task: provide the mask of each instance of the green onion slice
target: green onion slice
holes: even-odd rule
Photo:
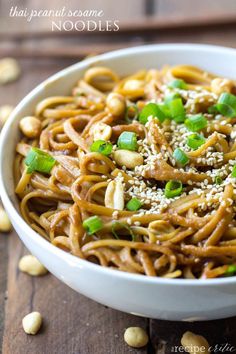
[[[181,97],[179,93],[177,92],[172,92],[168,94],[165,96],[164,102],[167,104],[176,99],[180,99],[179,98],[181,99]]]
[[[185,120],[185,125],[188,129],[189,130],[195,132],[199,131],[203,129],[207,126],[207,119],[201,114],[196,114],[191,116]]]
[[[83,227],[89,235],[91,235],[95,233],[103,228],[103,223],[100,217],[96,216],[91,216],[83,221]]]
[[[112,232],[114,236],[116,239],[120,239],[120,238],[116,231],[118,229],[126,229],[129,233],[132,239],[132,241],[135,241],[135,235],[132,230],[127,224],[120,222],[117,221],[112,223]]]
[[[188,157],[185,153],[184,151],[179,148],[176,148],[173,153],[173,156],[176,161],[181,165],[184,166],[189,162],[189,158]]]
[[[170,116],[170,111],[168,105],[169,104],[164,103],[160,103],[158,106],[164,115],[165,115],[165,119],[169,118],[171,115]],[[158,119],[160,120],[159,117]]]
[[[35,147],[32,147],[28,153],[26,157],[25,162],[26,166],[28,166],[27,173],[31,173],[35,171],[36,171],[49,174],[51,171],[56,162],[56,161],[52,156],[45,152]]]
[[[216,176],[214,180],[215,184],[219,185],[222,184],[223,181],[221,177],[220,176]]]
[[[98,152],[106,156],[109,156],[111,154],[113,146],[112,145],[110,142],[107,142],[103,140],[96,140],[98,141],[94,141],[90,147],[90,151],[93,152]]]
[[[187,138],[187,144],[190,148],[194,149],[198,149],[199,147],[205,143],[206,139],[201,134],[196,133],[189,135]]]
[[[236,178],[236,165],[234,165],[231,175],[232,177]]]
[[[170,115],[177,123],[181,123],[185,121],[186,115],[183,103],[181,98],[178,98],[173,100],[168,103],[168,107],[170,111]]]
[[[164,193],[167,198],[172,198],[181,195],[183,189],[182,182],[177,180],[170,180],[172,181],[168,181],[165,186],[165,190]]]
[[[214,106],[210,106],[208,109],[208,113],[210,114],[213,114],[214,115],[219,113],[216,105],[212,105]]]
[[[131,104],[127,106],[125,114],[125,119],[127,122],[131,122],[136,119],[137,119],[139,115],[139,111],[137,105],[133,104]]]
[[[137,139],[137,135],[133,132],[124,131],[119,137],[118,140],[117,144],[119,149],[124,149],[128,150],[135,151],[138,149]]]
[[[170,88],[176,88],[183,89],[183,90],[187,89],[187,85],[185,81],[181,79],[176,79],[172,81],[168,84],[169,89]]]
[[[142,110],[139,115],[139,121],[143,124],[145,125],[148,121],[148,119],[150,116],[158,118],[160,122],[162,122],[164,121],[166,117],[162,109],[162,105],[153,103],[148,103]]]
[[[225,274],[229,275],[227,276],[231,276],[235,275],[236,271],[236,265],[229,265],[227,270]]]
[[[141,201],[137,198],[133,197],[135,198],[133,198],[130,200],[129,201],[126,205],[126,208],[131,211],[136,211],[140,209],[142,205]]]
[[[232,94],[228,93],[222,93],[220,96],[218,101],[216,105],[218,111],[223,115],[227,117],[236,117],[236,96]]]

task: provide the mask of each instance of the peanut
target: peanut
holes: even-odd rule
[[[15,59],[11,58],[5,58],[0,60],[0,84],[5,84],[9,82],[11,82],[15,80],[19,77],[20,73],[20,68],[18,63]]]
[[[20,128],[24,135],[29,138],[35,138],[39,136],[42,129],[42,125],[41,121],[37,118],[32,116],[28,116],[21,119],[20,124]]]
[[[127,344],[132,347],[136,348],[140,348],[144,346],[148,343],[148,336],[147,334],[142,328],[138,327],[131,327],[127,328],[124,334],[124,339]]]
[[[110,140],[112,133],[112,128],[108,125],[102,122],[99,122],[94,125],[92,130],[93,132],[94,141],[95,140],[103,140],[107,141]]]
[[[125,89],[123,90],[131,91],[135,91],[143,88],[144,86],[143,81],[135,79],[129,79],[131,80],[127,80],[124,84],[123,88]]]
[[[38,260],[35,256],[31,255],[26,255],[21,258],[19,262],[19,268],[21,271],[33,276],[38,276],[46,274],[48,271]]]
[[[8,105],[4,105],[0,107],[0,124],[3,125],[4,125],[14,108],[13,106]]]
[[[117,93],[111,93],[107,96],[106,103],[107,107],[110,113],[115,116],[118,116],[123,115],[126,109],[126,105],[125,98],[121,95]]]
[[[184,333],[181,339],[181,343],[184,348],[185,351],[191,354],[204,353],[202,354],[206,353],[205,354],[209,352],[209,344],[206,339],[202,336],[201,335],[197,335],[189,331],[188,331]]]
[[[211,88],[212,92],[218,95],[219,95],[224,92],[230,93],[233,86],[233,82],[231,80],[222,78],[216,78],[211,81]]]
[[[0,207],[0,232],[10,232],[11,228],[12,228],[11,223],[7,214],[4,209]]]
[[[120,149],[122,150],[116,150],[113,155],[114,159],[119,166],[124,166],[130,169],[134,169],[136,166],[144,164],[143,163],[143,159],[142,155],[136,152],[128,150],[124,150]]]
[[[23,318],[22,323],[24,331],[28,334],[35,335],[39,330],[42,324],[42,317],[40,313],[35,311],[35,312],[30,313]]]
[[[110,181],[108,185],[106,190],[105,197],[105,205],[106,207],[119,210],[123,210],[124,208],[124,189],[121,181]]]

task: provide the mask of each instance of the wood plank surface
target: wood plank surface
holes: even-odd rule
[[[145,329],[147,326],[148,320],[125,314],[111,309],[101,305],[78,294],[62,283],[50,274],[40,277],[31,277],[19,271],[17,267],[19,258],[23,256],[26,252],[22,244],[14,234],[9,239],[9,257],[11,260],[8,267],[8,297],[5,310],[7,315],[5,319],[5,326],[3,340],[3,354],[13,353],[22,354],[43,354],[71,353],[82,354],[88,354],[92,353],[96,354],[147,353],[146,349],[137,350],[129,348],[123,341],[123,334],[126,327],[133,326],[141,326]],[[37,336],[29,336],[24,333],[21,323],[21,319],[28,313],[33,311],[39,311],[43,317],[43,326]]]
[[[4,309],[6,296],[7,296],[7,270],[8,254],[7,250],[8,242],[8,235],[0,234],[0,353],[1,351],[1,346],[4,327],[5,313]]]
[[[3,354],[126,354],[131,353],[168,354],[173,353],[173,347],[179,345],[182,334],[187,330],[204,335],[211,345],[228,343],[236,347],[236,318],[206,322],[186,323],[152,320],[125,314],[105,307],[76,293],[50,274],[39,278],[32,278],[18,271],[17,266],[20,257],[27,252],[14,232],[10,235],[0,234],[0,346]],[[66,50],[66,46],[79,48],[84,42],[93,49],[104,43],[110,48],[121,45],[128,46],[145,43],[188,42],[210,43],[236,47],[236,26],[231,25],[222,27],[197,27],[187,31],[181,28],[173,30],[157,31],[121,35],[101,37],[97,36],[95,40],[88,36],[84,40],[81,35],[66,39],[60,38],[47,38],[43,40],[20,41],[0,43],[0,48],[19,48],[23,50],[25,46],[32,51],[38,48],[54,50]],[[71,0],[68,6],[72,8],[105,8],[106,17],[112,19],[118,18],[122,21],[143,19],[147,21],[150,19],[166,21],[173,19],[199,18],[218,15],[227,16],[236,14],[236,0],[200,0],[196,2],[191,0],[122,0],[116,2],[109,0],[89,0],[82,2]],[[20,60],[22,75],[19,81],[0,88],[0,104],[16,104],[28,92],[47,77],[61,69],[76,62],[78,57],[76,53],[65,60],[59,56],[53,60],[47,57]],[[0,0],[0,31],[10,30],[15,31],[43,30],[48,27],[47,21],[35,21],[31,24],[19,26],[17,22],[12,21],[9,27],[8,11],[11,3],[4,0]],[[146,348],[138,350],[128,347],[123,340],[123,335],[125,328],[131,326],[140,326],[147,330],[151,341]],[[32,310],[38,310],[42,313],[44,320],[44,325],[37,336],[27,336],[24,332],[21,325],[22,317]],[[48,3],[44,0],[15,0],[13,5],[34,8],[48,8]],[[60,7],[66,2],[63,0],[52,0],[49,8]]]
[[[164,354],[170,354],[175,352],[175,347],[181,345],[180,342],[182,336],[186,331],[190,331],[196,334],[204,336],[208,340],[209,344],[212,348],[211,353],[219,353],[221,352],[230,353],[229,347],[232,348],[231,352],[236,352],[236,317],[232,318],[212,321],[196,322],[176,322],[157,320],[150,320],[150,336],[152,345],[153,353]],[[218,350],[221,348],[227,348],[227,350]]]
[[[180,18],[184,19],[189,17],[192,18],[209,18],[220,15],[222,17],[229,15],[236,14],[236,4],[235,0],[200,0],[196,1],[188,0],[155,0],[155,5],[154,10],[159,19],[164,17],[169,19],[173,17],[176,18]]]

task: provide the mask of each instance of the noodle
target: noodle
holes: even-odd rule
[[[165,66],[162,70],[143,70],[133,75],[123,78],[108,67],[94,67],[87,70],[74,88],[71,96],[58,96],[46,98],[37,104],[34,115],[41,123],[41,131],[33,139],[25,135],[17,145],[14,169],[16,184],[15,191],[19,198],[22,216],[34,230],[54,245],[74,255],[105,267],[156,277],[196,279],[221,277],[236,274],[236,180],[233,172],[236,165],[236,110],[234,116],[223,115],[217,104],[222,93],[233,94],[236,90],[235,82],[215,76],[196,67],[185,65],[179,65],[174,67]],[[47,173],[38,167],[30,170],[32,166],[26,161],[35,146],[54,162]],[[196,116],[204,125],[198,129],[189,128],[187,121]],[[95,216],[97,230],[93,232],[86,223]],[[151,110],[144,118],[145,107],[154,107],[149,104],[153,103],[158,113],[154,115]],[[106,153],[100,150],[100,145],[108,149]],[[170,102],[174,102],[181,108],[175,108]],[[135,143],[128,141],[131,137],[136,139]],[[179,120],[181,113],[184,119]],[[169,182],[172,189],[168,190]]]

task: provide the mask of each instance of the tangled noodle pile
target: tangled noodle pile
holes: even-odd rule
[[[51,97],[42,100],[36,107],[34,117],[28,117],[29,126],[25,128],[22,119],[21,130],[25,133],[21,141],[17,144],[15,166],[16,192],[20,200],[21,213],[30,226],[53,244],[77,256],[102,265],[124,271],[152,276],[178,278],[212,278],[236,274],[236,223],[235,219],[236,205],[236,141],[236,87],[234,81],[217,77],[196,67],[181,65],[173,67],[166,66],[160,70],[143,70],[129,77],[121,78],[108,67],[93,67],[88,69],[73,90],[71,96]],[[29,134],[30,118],[38,123],[37,128]]]

